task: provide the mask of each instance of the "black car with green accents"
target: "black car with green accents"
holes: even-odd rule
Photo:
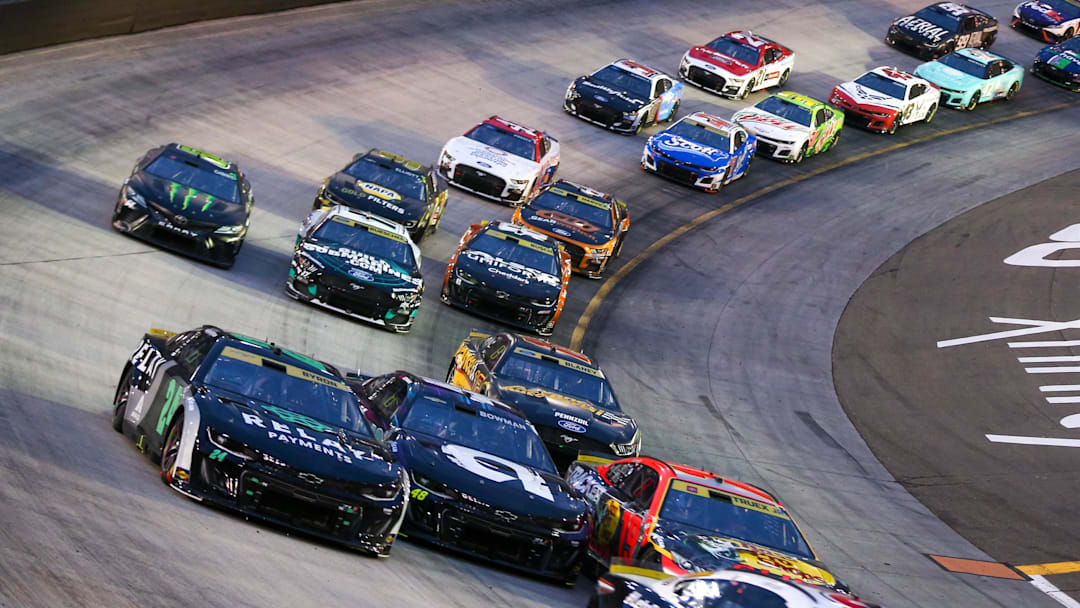
[[[410,481],[397,459],[378,442],[355,396],[335,367],[276,345],[207,325],[181,333],[151,329],[124,367],[114,398],[112,425],[159,465],[162,479],[168,486],[194,499],[238,511],[245,515],[378,555],[388,555],[402,523],[408,503]]]
[[[254,201],[250,183],[236,164],[211,154],[181,144],[172,143],[151,150],[140,159],[120,190],[112,218],[114,229],[174,251],[226,268],[231,267],[244,242]]]

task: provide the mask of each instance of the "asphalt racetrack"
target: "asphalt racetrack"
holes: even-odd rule
[[[147,328],[186,329],[208,321],[374,374],[400,367],[439,378],[468,329],[496,326],[438,303],[442,272],[460,234],[474,221],[511,216],[508,208],[453,190],[441,230],[422,244],[428,293],[411,334],[395,335],[290,300],[282,293],[295,233],[322,179],[371,146],[432,163],[443,143],[494,113],[553,133],[563,147],[560,176],[612,193],[629,203],[632,226],[620,261],[634,270],[606,286],[598,306],[588,304],[604,283],[575,277],[555,341],[570,343],[580,316],[590,311],[576,337],[602,363],[626,407],[643,425],[643,450],[765,486],[784,499],[824,561],[862,595],[891,607],[1059,607],[1029,583],[947,573],[925,554],[1012,560],[994,535],[961,537],[888,473],[916,463],[879,463],[844,413],[833,385],[833,336],[846,304],[866,278],[908,243],[968,209],[1080,167],[1080,103],[1077,96],[1030,77],[1013,102],[985,104],[970,114],[941,110],[931,125],[906,126],[893,139],[846,128],[838,148],[795,167],[756,158],[749,175],[715,196],[698,193],[641,172],[638,163],[645,136],[617,136],[561,112],[566,84],[618,57],[630,57],[672,73],[686,48],[743,27],[780,40],[799,53],[787,88],[825,100],[834,85],[881,64],[913,69],[919,62],[880,42],[890,20],[924,5],[922,1],[629,2],[464,0],[457,2],[357,2],[193,25],[0,57],[0,397],[0,606],[507,606],[584,606],[591,582],[567,589],[409,542],[397,542],[389,559],[376,560],[203,507],[164,487],[154,466],[109,426],[110,401],[123,364]],[[117,234],[108,224],[118,188],[143,151],[170,140],[186,143],[238,161],[254,184],[256,207],[246,245],[232,271],[211,268]],[[986,316],[1016,314],[960,301],[970,312],[955,330],[926,336],[918,347],[933,350],[934,341],[988,331]],[[688,87],[680,114],[704,109],[725,117],[766,93],[736,103]],[[1004,28],[992,49],[1026,64],[1041,45]],[[716,216],[648,256],[637,257],[664,236],[709,211]],[[1062,535],[1051,559],[1078,559],[1080,548]],[[979,6],[1004,20],[1016,3],[990,0]],[[844,405],[857,420],[878,405],[848,401]],[[1015,366],[1010,372],[1029,400],[1039,397]],[[977,449],[999,449],[972,429]],[[1004,222],[1029,222],[1019,206]],[[1035,312],[1028,318],[1069,320],[1069,316]],[[969,261],[998,269],[1000,256]]]

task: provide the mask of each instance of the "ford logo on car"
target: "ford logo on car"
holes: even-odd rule
[[[558,420],[558,425],[563,428],[572,432],[579,433],[585,433],[587,428],[574,422],[566,420]]]

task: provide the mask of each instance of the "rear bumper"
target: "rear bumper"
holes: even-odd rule
[[[319,286],[317,282],[306,285],[300,285],[292,275],[285,285],[286,294],[291,298],[318,306],[363,321],[384,327],[395,332],[404,333],[410,330],[420,307],[409,309],[404,309],[392,307],[388,305],[357,303],[353,305],[344,305],[332,297],[327,296],[326,289]]]

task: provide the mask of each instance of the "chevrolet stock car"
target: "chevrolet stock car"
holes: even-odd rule
[[[801,94],[785,91],[773,95],[748,108],[738,111],[731,119],[758,137],[757,153],[788,163],[799,163],[806,157],[815,155],[833,148],[839,140],[844,121],[844,114],[836,108]]]
[[[112,226],[116,230],[182,254],[226,268],[231,267],[244,242],[254,201],[251,185],[235,163],[181,144],[172,143],[148,151],[137,163],[121,189],[112,215]]]
[[[401,535],[419,539],[503,565],[573,583],[590,534],[588,507],[577,492],[559,477],[537,431],[515,408],[453,386],[400,371],[351,383],[370,420],[385,433],[386,443],[408,470],[412,480],[411,499]]]
[[[934,61],[922,64],[915,69],[915,75],[925,79],[940,89],[942,105],[969,111],[973,110],[978,103],[999,99],[1012,100],[1022,84],[1025,69],[1008,59],[988,51],[973,49],[961,49]]]
[[[1063,43],[1045,47],[1035,57],[1031,71],[1038,77],[1052,83],[1080,93],[1080,37],[1075,37]]]
[[[355,155],[351,163],[338,172],[324,180],[316,197],[313,209],[341,205],[380,216],[405,226],[414,241],[419,242],[423,237],[436,231],[446,207],[447,194],[445,181],[430,168],[400,156],[376,149],[372,149],[365,153]]]
[[[440,299],[445,303],[520,328],[548,336],[552,334],[562,311],[571,272],[570,256],[559,243],[542,234],[508,222],[485,222],[471,225],[462,238],[447,267]]]
[[[600,278],[613,258],[620,252],[630,224],[626,204],[612,196],[572,182],[560,180],[527,205],[516,210],[512,221],[560,241],[571,258],[572,271],[583,274],[590,278]]]
[[[794,67],[794,51],[766,38],[748,31],[732,31],[704,45],[692,47],[684,54],[679,67],[679,74],[682,79],[707,91],[731,98],[742,99],[754,91],[774,86],[784,86]]]
[[[928,6],[912,15],[901,17],[892,23],[885,38],[888,44],[914,54],[923,59],[933,59],[962,48],[989,48],[995,39],[999,28],[998,21],[987,13],[963,4],[951,2],[942,2]]]
[[[558,141],[545,133],[496,116],[492,116],[461,136],[449,140],[440,151],[437,171],[454,186],[481,196],[516,206],[526,203],[552,182],[560,161],[560,147]]]
[[[703,112],[698,112],[684,117],[669,128],[650,137],[645,146],[641,161],[642,169],[680,183],[712,193],[718,192],[723,186],[747,174],[757,146],[757,138],[741,126]]]
[[[195,500],[224,507],[258,519],[381,556],[388,555],[403,520],[408,503],[409,480],[402,466],[376,439],[354,395],[334,367],[272,344],[207,326],[180,333],[150,330],[125,366],[115,393],[112,425],[160,466],[162,478],[170,487]]]
[[[620,59],[588,75],[577,78],[568,86],[563,106],[564,111],[592,123],[617,132],[638,134],[644,128],[662,121],[669,122],[673,120],[681,102],[683,85],[667,74],[627,59]]]
[[[763,490],[745,483],[722,478],[704,470],[645,457],[636,457],[613,461],[587,454],[571,465],[565,478],[591,505],[595,520],[588,556],[602,566],[615,558],[644,564],[672,575],[679,575],[721,569],[741,564],[787,576],[803,582],[846,592],[847,588],[822,566],[797,525],[779,502]]]
[[[421,304],[424,286],[421,274],[421,253],[402,225],[364,211],[356,211],[341,205],[312,211],[300,228],[285,290],[290,297],[313,304],[368,322],[379,325],[398,333],[406,333],[412,326]]]
[[[930,124],[938,108],[941,92],[937,87],[926,80],[894,67],[878,67],[862,75],[853,81],[840,84],[831,92],[830,103],[845,112],[845,122],[879,133],[895,134],[898,127],[920,121]]]
[[[485,394],[504,403],[517,407],[535,426],[560,470],[564,469],[583,452],[612,454],[616,457],[636,456],[639,452],[641,437],[636,422],[622,412],[612,388],[600,368],[584,354],[534,338],[506,333],[490,335],[473,331],[456,351],[448,371],[447,381],[457,386]]]
[[[1080,0],[1031,0],[1020,3],[1014,10],[1011,22],[1011,27],[1050,43],[1062,42],[1071,38],[1080,32]]]

